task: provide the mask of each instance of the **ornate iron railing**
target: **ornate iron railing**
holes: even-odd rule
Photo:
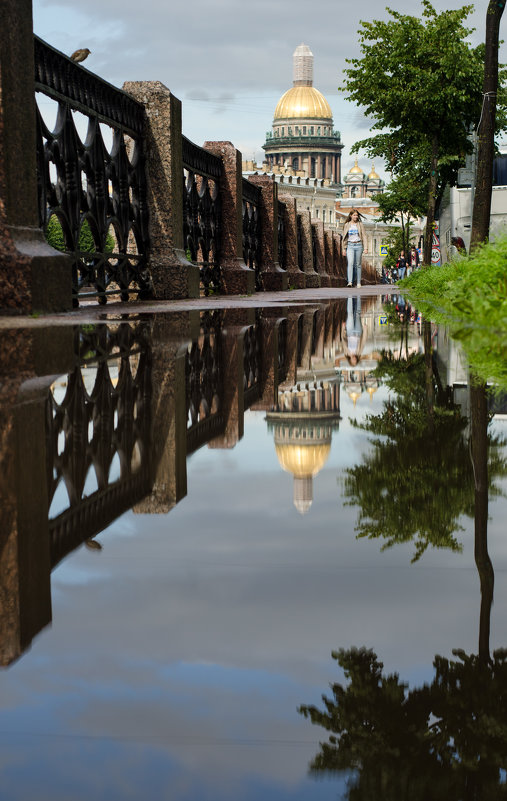
[[[286,206],[282,201],[278,201],[278,263],[280,267],[285,270],[287,266],[286,253],[286,229],[285,220]]]
[[[189,346],[186,361],[187,437],[187,454],[192,453],[205,443],[222,433],[224,429],[223,402],[223,382],[221,328],[222,311],[202,312],[199,338]]]
[[[261,218],[260,214],[261,196],[261,189],[243,177],[242,186],[243,239],[243,258],[246,265],[255,270],[255,286],[257,291],[262,291],[261,268]]]
[[[298,264],[299,270],[304,271],[303,250],[303,243],[302,220],[301,215],[297,214],[297,250]]]
[[[261,381],[261,360],[262,356],[261,335],[261,325],[259,317],[256,324],[248,327],[244,335],[243,385],[244,389],[244,410],[247,410],[253,403],[259,399],[261,392],[260,379]]]
[[[311,224],[311,233],[312,255],[313,269],[318,273],[318,267],[317,244],[317,233],[315,225]]]
[[[51,243],[71,256],[73,304],[77,306],[81,297],[93,297],[103,304],[109,295],[119,295],[125,301],[133,292],[140,297],[151,297],[151,280],[147,265],[147,252],[149,247],[147,193],[143,140],[144,108],[130,96],[89,72],[35,36],[35,90],[57,101],[58,112],[54,130],[49,130],[37,104],[37,167],[39,222]],[[74,117],[75,110],[87,116],[86,139],[82,142]],[[100,128],[103,122],[112,128],[112,146],[108,151]]]
[[[78,545],[90,539],[147,494],[151,488],[150,438],[151,412],[151,394],[150,337],[147,323],[132,325],[123,323],[114,328],[102,325],[77,328],[75,338],[76,366],[72,373],[52,385],[47,404],[47,470],[51,561],[52,567]]]
[[[221,288],[220,256],[221,236],[221,201],[219,184],[223,168],[220,158],[196,145],[186,138],[182,136],[182,147],[184,178],[183,203],[183,227],[184,245],[188,258],[200,267],[200,276],[205,296],[209,295],[210,289],[218,292]]]

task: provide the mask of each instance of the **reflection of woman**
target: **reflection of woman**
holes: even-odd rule
[[[346,321],[342,329],[343,351],[350,365],[353,366],[357,365],[360,360],[365,340],[365,331],[362,324],[361,317],[361,300],[359,296],[347,298],[347,316]]]
[[[347,287],[353,287],[354,271],[356,272],[356,283],[357,287],[361,287],[361,262],[364,246],[366,241],[364,229],[360,219],[360,215],[357,209],[352,209],[349,213],[343,229],[343,235],[342,246],[343,252],[347,257]]]

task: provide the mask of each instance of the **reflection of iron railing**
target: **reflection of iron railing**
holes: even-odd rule
[[[83,326],[76,331],[76,367],[61,384],[54,384],[48,398],[47,450],[48,492],[50,508],[58,493],[66,493],[67,507],[53,518],[49,520],[51,560],[53,566],[74,548],[103,529],[149,492],[151,476],[150,463],[151,376],[147,324],[135,326],[124,323],[115,328],[99,326],[88,332]]]
[[[189,346],[186,361],[187,442],[187,453],[191,453],[223,432],[224,424],[223,407],[222,343],[221,338],[221,312],[205,312],[201,316],[200,333],[198,339]]]
[[[243,258],[246,265],[255,270],[255,278],[256,288],[258,291],[262,290],[261,271],[261,219],[260,215],[261,197],[261,189],[243,177],[242,186],[243,216]]]
[[[247,328],[244,337],[243,383],[244,389],[244,409],[247,410],[255,402],[259,399],[261,392],[260,380],[261,378],[261,328],[259,319],[256,324]]]
[[[191,261],[199,266],[201,280],[205,295],[209,294],[210,288],[218,292],[221,287],[220,258],[221,218],[221,203],[219,182],[223,169],[221,159],[213,154],[196,145],[186,138],[182,136],[182,148],[184,175],[183,206],[183,225],[184,245],[187,255]]]
[[[282,201],[278,201],[278,261],[279,267],[285,270],[287,266],[286,261],[286,234],[285,215],[286,209],[285,205]]]
[[[151,292],[151,282],[147,267],[148,231],[147,187],[145,170],[143,140],[144,108],[130,96],[97,77],[35,36],[35,89],[58,102],[58,114],[54,130],[50,131],[37,107],[37,169],[39,216],[40,225],[47,231],[49,225],[55,229],[54,238],[61,238],[61,247],[71,256],[73,304],[77,306],[81,297],[92,296],[105,303],[109,294],[118,294],[125,301],[132,292],[146,298]],[[86,142],[82,143],[74,118],[75,110],[87,116]],[[106,123],[112,130],[112,146],[110,150],[105,146],[100,123]]]

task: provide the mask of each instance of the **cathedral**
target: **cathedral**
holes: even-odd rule
[[[342,212],[353,204],[376,207],[374,196],[384,191],[385,183],[375,171],[374,165],[368,175],[356,163],[341,181],[341,158],[343,147],[340,132],[335,130],[331,108],[323,94],[313,86],[313,71],[314,57],[308,45],[300,44],[293,53],[293,86],[282,95],[275,109],[271,131],[267,133],[263,149],[266,155],[261,167],[252,161],[243,161],[243,171],[246,176],[253,174],[269,174],[280,186],[280,191],[296,197],[298,209],[308,209],[314,219],[318,219],[330,226],[334,227],[341,222],[341,215],[336,213],[339,206]]]

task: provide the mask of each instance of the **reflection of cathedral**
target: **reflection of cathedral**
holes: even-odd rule
[[[300,514],[305,514],[310,509],[313,499],[313,479],[322,469],[328,458],[331,446],[332,430],[338,428],[340,417],[340,384],[335,378],[330,380],[300,383],[289,389],[279,390],[278,403],[274,410],[267,414],[268,430],[273,431],[276,452],[281,467],[294,475],[294,505]]]

